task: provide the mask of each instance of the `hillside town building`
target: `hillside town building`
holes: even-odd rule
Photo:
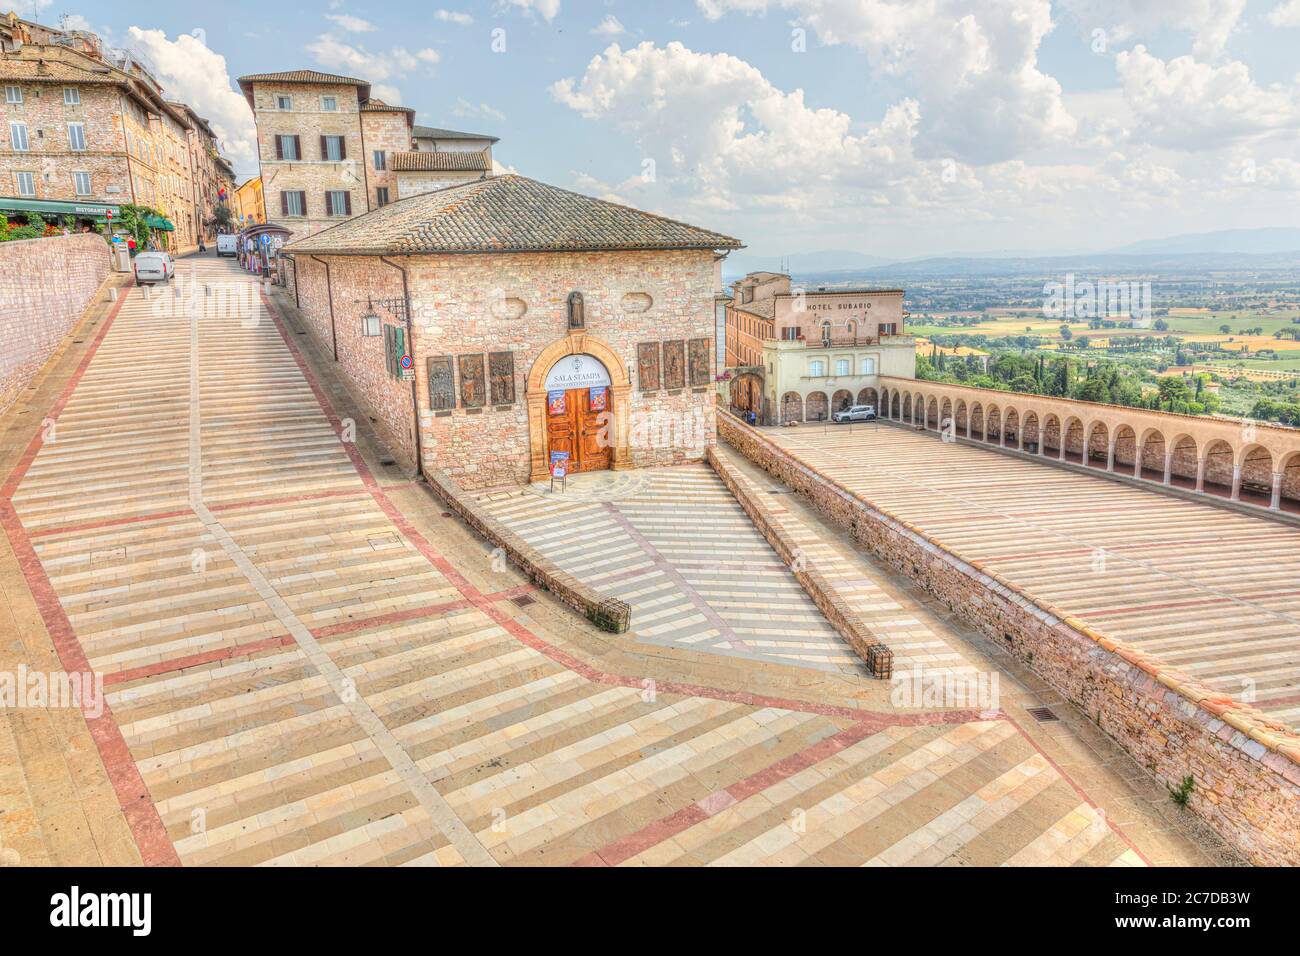
[[[698,461],[715,438],[714,299],[720,288],[719,256],[741,245],[734,238],[507,174],[428,193],[297,240],[284,247],[295,301],[317,341],[334,357],[398,450],[424,467],[441,469],[469,488],[545,479],[557,456],[574,472]]]
[[[247,180],[236,188],[234,195],[233,210],[237,223],[242,227],[266,222],[266,216],[261,177],[255,176]]]
[[[895,289],[809,290],[793,288],[789,274],[756,271],[733,283],[731,299],[726,305],[723,352],[729,377],[728,396],[731,408],[764,424],[827,420],[832,413],[855,404],[878,405],[880,374],[909,378],[915,375],[915,339],[904,334],[904,291]]]
[[[388,104],[372,96],[366,80],[309,70],[244,75],[238,82],[254,114],[258,135],[260,171],[267,214],[300,239],[400,199],[491,176],[493,137],[414,125],[414,110]]]
[[[168,101],[161,86],[135,53],[105,47],[96,35],[82,31],[65,31],[30,22],[10,13],[0,19],[0,83],[4,89],[4,119],[0,124],[0,214],[38,213],[49,219],[70,219],[79,224],[101,226],[126,203],[150,207],[163,214],[150,224],[168,237],[164,241],[175,252],[194,249],[200,235],[212,236],[214,207],[233,191],[234,175],[208,123],[185,104]]]

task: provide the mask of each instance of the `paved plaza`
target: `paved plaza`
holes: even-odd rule
[[[999,707],[903,706],[862,670],[710,471],[701,465],[604,477],[583,500],[528,491],[484,495],[484,504],[582,578],[634,603],[632,633],[602,634],[494,559],[491,548],[443,510],[424,486],[380,463],[384,453],[284,302],[274,315],[257,295],[210,297],[178,311],[135,289],[112,309],[105,304],[0,426],[0,668],[103,673],[107,699],[101,712],[53,707],[0,710],[0,851],[21,864],[741,865],[1123,865],[1223,863],[1222,850],[1139,767],[1032,674],[957,625],[943,609],[835,536],[796,500],[772,493],[786,527],[814,555],[835,557],[838,583],[896,651],[898,668],[1000,676]],[[232,266],[211,258],[179,262],[185,281],[254,286]],[[781,492],[769,479],[732,457],[755,487]],[[572,523],[592,529],[588,549],[572,549]],[[347,419],[362,423],[355,443],[340,441]],[[1058,719],[1039,724],[1028,708],[1049,707]]]
[[[961,443],[944,443],[937,434],[881,425],[867,428],[806,427],[764,430],[764,434],[869,502],[943,542],[948,550],[989,570],[1110,637],[1153,656],[1216,691],[1253,704],[1267,715],[1292,727],[1300,726],[1300,650],[1295,639],[1300,623],[1300,528],[1162,494]]]

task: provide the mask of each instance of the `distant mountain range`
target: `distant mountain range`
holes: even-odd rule
[[[1300,268],[1300,227],[1267,227],[1184,234],[1161,239],[1143,240],[1108,250],[1064,255],[1036,256],[1022,253],[995,252],[977,256],[944,255],[897,260],[845,250],[832,250],[795,254],[784,258],[734,254],[725,261],[724,272],[729,280],[754,271],[789,271],[795,276],[835,282],[858,276],[871,280],[894,277],[947,276],[989,276],[1083,272],[1117,274],[1136,274],[1181,271],[1268,271]]]

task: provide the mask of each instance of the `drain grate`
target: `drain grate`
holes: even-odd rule
[[[536,599],[528,595],[522,595],[510,599],[512,603],[519,607],[526,607],[536,603]]]
[[[1037,707],[1033,708],[1027,708],[1028,712],[1036,721],[1043,722],[1047,722],[1058,721],[1059,719],[1052,710],[1046,707]]]

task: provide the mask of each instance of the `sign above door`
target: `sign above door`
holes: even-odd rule
[[[547,392],[551,391],[608,386],[612,384],[609,372],[601,361],[592,355],[583,353],[565,356],[556,363],[547,374],[544,387]]]

